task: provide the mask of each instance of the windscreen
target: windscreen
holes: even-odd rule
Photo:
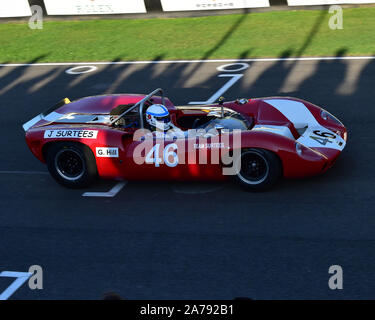
[[[217,118],[212,120],[207,123],[204,127],[205,130],[215,129],[216,126],[220,126],[226,129],[231,131],[235,129],[246,130],[248,129],[249,125],[245,119],[241,119],[238,117],[234,117],[230,116],[230,117],[221,118]]]

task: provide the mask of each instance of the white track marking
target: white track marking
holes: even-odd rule
[[[106,192],[86,192],[82,194],[82,196],[87,197],[114,197],[127,183],[127,181],[124,181],[117,183],[110,191]]]
[[[237,72],[242,71],[248,68],[249,68],[250,65],[246,63],[234,63],[232,64],[228,64],[217,67],[217,70],[220,72]],[[238,69],[238,67],[235,69],[226,69],[227,67],[231,67],[233,66],[240,66]]]
[[[82,194],[82,196],[87,197],[114,197],[127,183],[127,181],[123,181],[118,183],[109,191],[107,192],[86,192]],[[45,175],[49,175],[49,173],[48,172],[34,171],[0,171],[0,174],[18,174]]]
[[[26,63],[22,63],[0,64],[1,67],[5,67],[46,66],[74,66],[97,65],[121,65],[144,64],[167,64],[190,63],[222,63],[239,62],[237,63],[245,62],[264,62],[287,61],[312,61],[335,60],[375,60],[375,56],[351,56],[349,57],[311,57],[289,58],[264,58],[242,59],[229,59],[207,60],[173,60],[151,61],[127,61],[105,62],[77,62],[67,63],[63,62],[59,63],[36,63],[32,64]]]
[[[95,66],[78,66],[71,68],[65,71],[68,74],[73,75],[84,74],[92,72],[97,70],[97,67]],[[83,69],[83,71],[77,71],[80,70]]]
[[[48,172],[34,171],[0,171],[0,174],[38,174],[45,175],[49,174]]]
[[[0,300],[6,300],[26,282],[32,275],[31,273],[25,272],[20,272],[4,271],[0,273],[0,277],[11,277],[16,278],[16,280],[12,282],[12,283],[5,291],[0,294]]]
[[[229,77],[233,78],[231,79],[213,95],[206,101],[195,101],[189,102],[189,104],[194,105],[210,104],[215,103],[216,100],[221,96],[232,86],[240,79],[243,77],[243,74],[221,74],[217,76],[220,77]]]

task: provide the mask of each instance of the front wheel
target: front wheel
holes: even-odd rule
[[[250,191],[263,191],[273,186],[280,176],[282,171],[280,160],[275,154],[267,150],[261,149],[247,149],[242,151],[240,158],[236,161],[240,161],[241,166],[239,171],[235,178],[236,180],[241,186]]]
[[[63,142],[61,143],[57,143],[50,146],[47,151],[47,166],[50,173],[56,181],[65,186],[71,188],[82,188],[91,184],[97,175],[97,169],[94,155],[87,146],[69,142]]]

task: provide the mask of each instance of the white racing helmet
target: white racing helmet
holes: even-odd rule
[[[146,112],[146,119],[150,126],[153,127],[160,129],[165,131],[166,130],[170,129],[172,127],[171,123],[170,116],[168,109],[163,105],[159,104],[154,104],[149,107],[148,108]]]

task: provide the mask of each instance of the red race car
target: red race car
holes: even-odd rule
[[[221,98],[216,105],[188,106],[174,106],[170,100],[164,96],[162,89],[158,89],[147,95],[122,94],[87,97],[71,102],[67,98],[24,124],[27,144],[34,155],[47,166],[50,173],[58,182],[68,187],[78,188],[87,186],[98,176],[105,179],[148,180],[220,180],[232,178],[249,190],[263,190],[274,184],[280,176],[287,178],[300,178],[322,173],[332,166],[346,145],[347,130],[339,120],[324,109],[300,99],[281,97],[242,99],[225,103]]]

